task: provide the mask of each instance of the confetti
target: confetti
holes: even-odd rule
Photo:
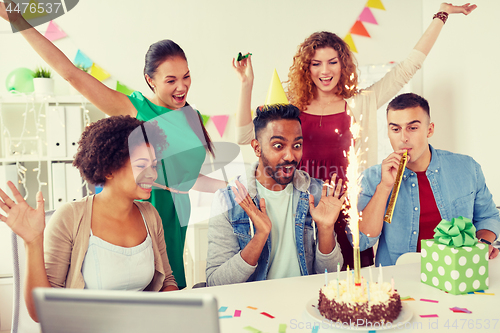
[[[261,331],[257,329],[250,326],[246,326],[248,327],[244,327],[244,329],[252,333],[261,333]]]
[[[434,318],[439,316],[436,314],[431,314],[429,315],[420,315],[421,318]]]
[[[234,317],[240,317],[241,315],[241,310],[235,310],[234,315]]]
[[[492,293],[486,293],[483,291],[479,292],[474,292],[474,294],[490,295],[494,296],[496,294]]]
[[[410,296],[407,296],[399,298],[402,300],[400,301],[415,301],[415,299]]]
[[[455,308],[451,308],[449,309],[456,313],[472,313],[471,311],[465,308],[453,307]]]
[[[220,316],[219,319],[234,318],[230,315],[226,315],[224,316]]]
[[[317,333],[319,330],[319,325],[315,324],[315,325],[312,330],[311,333]]]
[[[275,317],[265,312],[261,312],[261,314],[270,318],[275,318]]]
[[[285,324],[281,324],[279,325],[279,329],[278,333],[286,333],[287,325]]]
[[[227,306],[222,306],[219,308],[219,312],[225,312],[227,310]]]
[[[256,307],[248,306],[246,307],[253,310],[257,310],[257,308]]]
[[[438,303],[440,301],[428,299],[420,299],[420,301],[422,301],[434,303]]]

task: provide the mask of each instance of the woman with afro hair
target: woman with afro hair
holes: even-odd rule
[[[298,107],[301,112],[301,119],[303,134],[303,151],[302,162],[296,167],[309,173],[311,177],[329,181],[335,173],[344,180],[348,161],[344,152],[348,152],[352,136],[350,131],[351,115],[361,128],[360,138],[355,144],[362,154],[361,159],[367,162],[367,167],[377,163],[377,110],[395,96],[421,66],[436,40],[449,14],[460,13],[467,15],[477,7],[469,4],[457,6],[447,3],[442,3],[438,12],[425,32],[407,58],[397,65],[378,82],[365,90],[357,90],[358,77],[355,59],[347,44],[334,33],[324,31],[313,33],[299,46],[290,68],[287,94],[290,103]],[[251,115],[251,94],[253,83],[253,71],[250,57],[235,63],[233,58],[233,65],[242,83],[239,110],[237,114],[237,144],[248,144],[253,138],[253,126]],[[347,265],[353,266],[353,250],[345,230],[345,216],[342,212],[334,228],[344,257],[344,271]],[[369,248],[361,253],[361,266],[373,265],[373,250]]]
[[[178,289],[167,255],[162,222],[156,210],[149,202],[141,201],[149,198],[153,184],[157,177],[157,158],[167,147],[166,136],[155,122],[145,122],[129,116],[114,116],[97,121],[86,128],[81,137],[73,165],[78,168],[83,176],[89,183],[104,186],[99,194],[88,196],[78,201],[66,203],[55,212],[46,227],[42,193],[38,191],[36,210],[29,206],[12,183],[8,183],[17,204],[5,192],[0,189],[0,208],[8,215],[0,217],[25,242],[27,274],[25,289],[26,304],[31,317],[36,321],[37,317],[31,290],[37,287],[121,290],[169,291]]]

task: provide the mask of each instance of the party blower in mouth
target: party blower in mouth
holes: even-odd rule
[[[390,199],[384,218],[384,222],[391,223],[393,213],[397,198],[401,183],[408,157],[407,156],[407,151],[405,151],[401,159],[392,192]]]

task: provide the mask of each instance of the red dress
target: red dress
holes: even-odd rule
[[[334,173],[345,181],[348,162],[346,155],[350,146],[352,136],[350,129],[351,118],[345,111],[341,113],[323,116],[309,114],[301,111],[300,117],[302,126],[303,142],[303,154],[302,159],[298,166],[298,169],[305,171],[312,177],[320,179],[324,181],[331,178]],[[345,215],[341,212],[335,226],[335,231],[337,235],[337,240],[341,248],[344,259],[344,263],[343,270],[348,265],[353,268],[353,248],[347,237],[345,229],[346,224]],[[371,248],[361,252],[361,267],[373,265],[373,250]]]

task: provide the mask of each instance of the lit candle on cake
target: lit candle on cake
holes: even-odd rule
[[[359,137],[360,127],[358,123],[354,122],[354,118],[352,116],[350,130],[352,134],[351,144],[348,153],[347,182],[348,182],[347,189],[347,194],[348,206],[347,213],[349,221],[349,225],[352,233],[353,245],[354,271],[354,282],[356,286],[361,286],[360,269],[360,259],[359,236],[359,225],[360,217],[357,210],[358,196],[361,191],[360,180],[360,174],[359,169],[360,163],[359,148],[357,152],[355,146],[356,139],[359,143]]]
[[[381,285],[383,281],[383,276],[382,267],[380,263],[379,266],[379,271],[378,280],[378,284]]]

